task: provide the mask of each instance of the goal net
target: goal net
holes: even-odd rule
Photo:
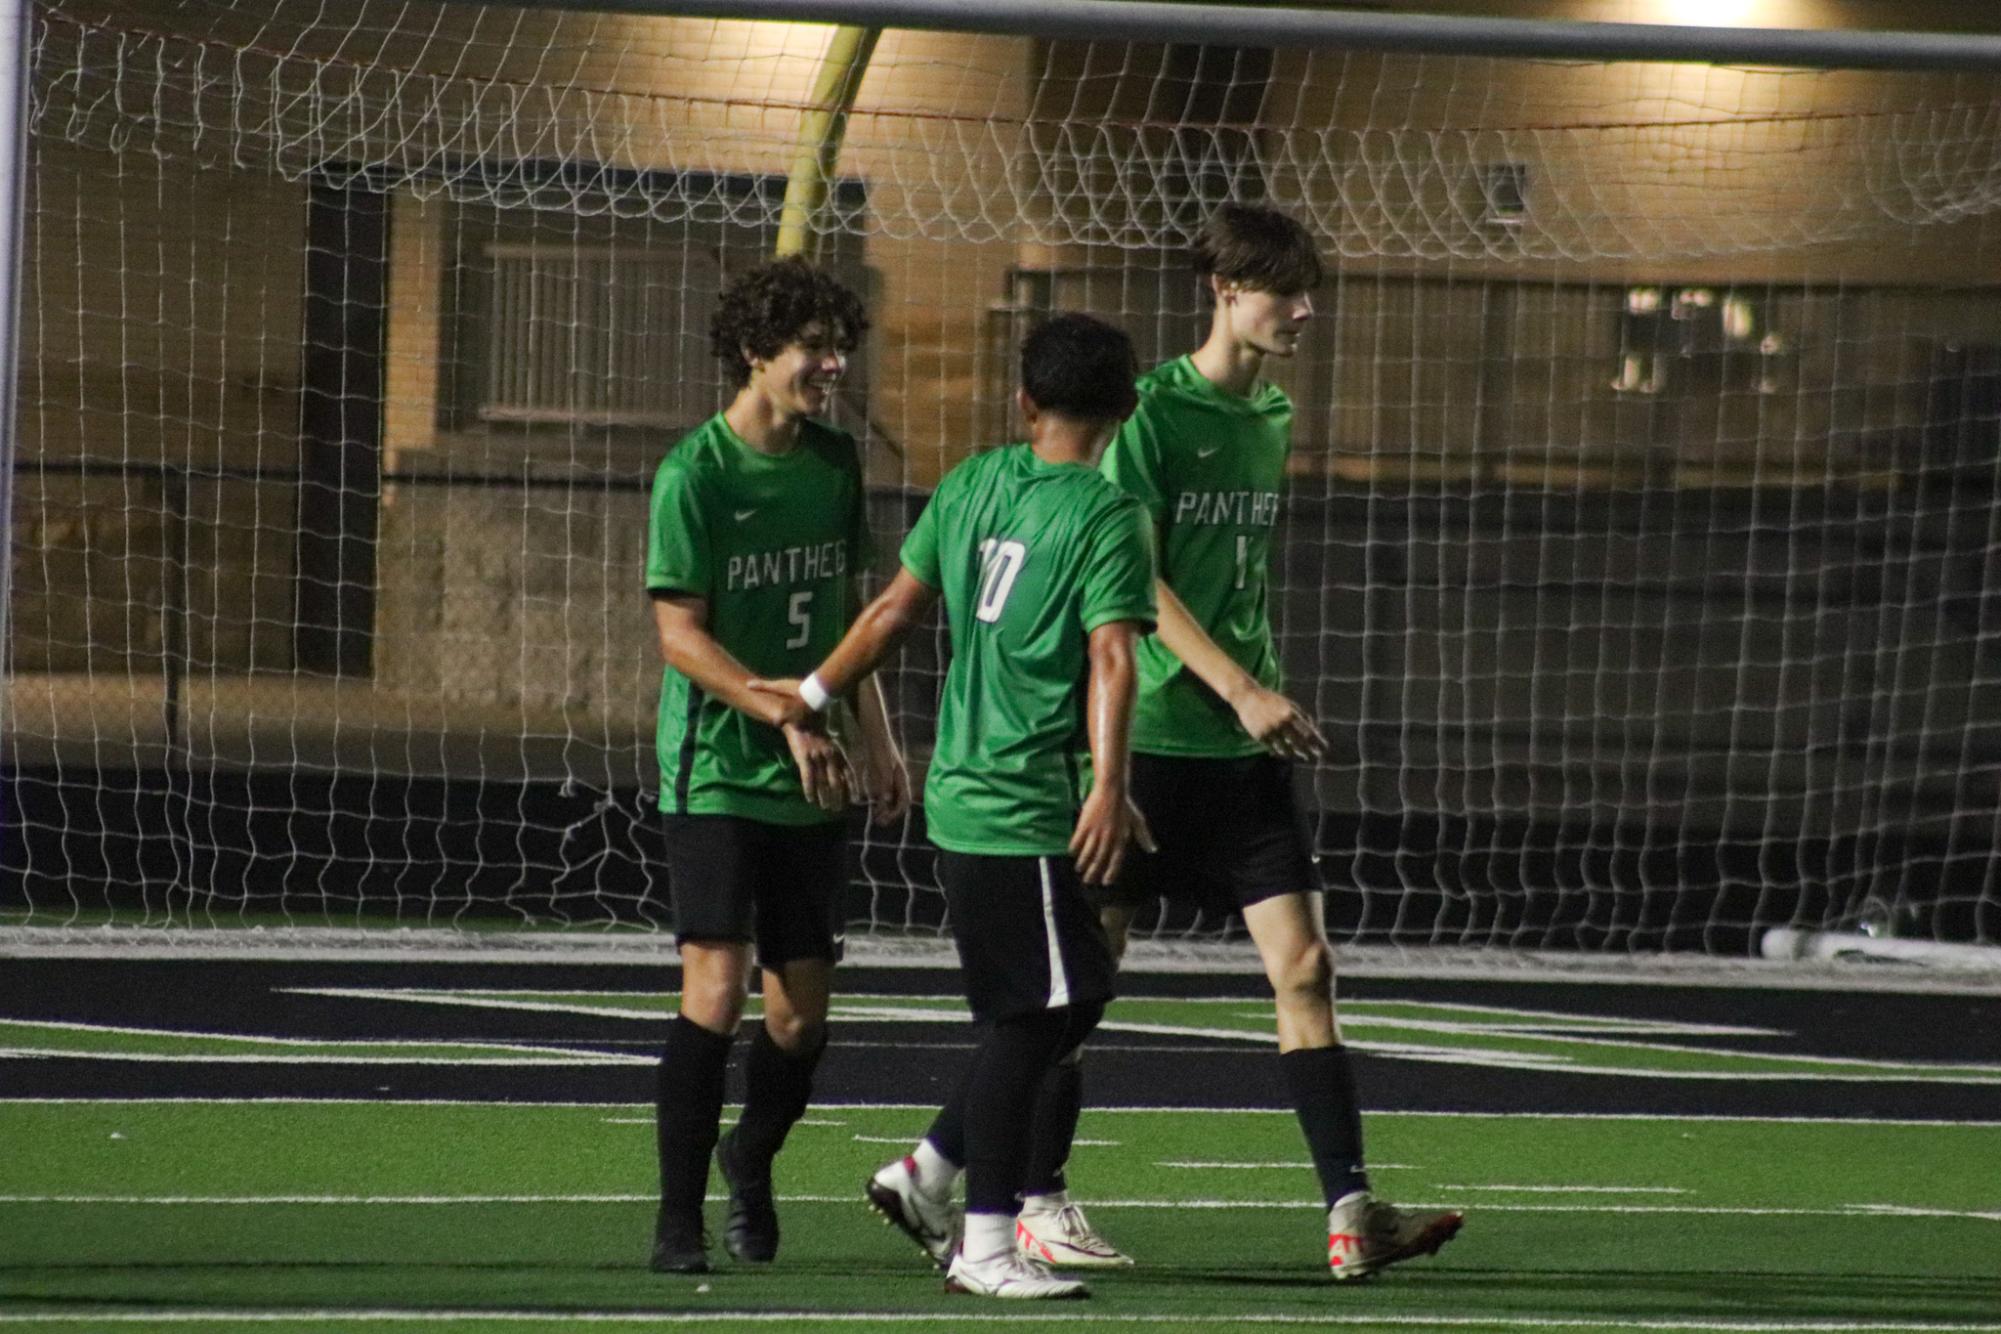
[[[1301,353],[1273,372],[1297,404],[1275,609],[1290,688],[1323,723],[1334,753],[1311,773],[1316,848],[1336,939],[1523,950],[1753,954],[1768,927],[1859,929],[1983,946],[2001,939],[2001,600],[2001,291],[2001,80],[1941,70],[1827,70],[1239,46],[1222,8],[1211,45],[888,30],[862,74],[811,250],[866,294],[874,322],[835,413],[863,442],[879,545],[888,553],[950,465],[1006,438],[1015,344],[1039,312],[1083,308],[1123,324],[1149,363],[1190,351],[1207,324],[1186,243],[1219,200],[1271,201],[1309,223],[1330,264]],[[6,653],[0,911],[12,925],[667,926],[651,724],[660,673],[641,577],[647,479],[665,448],[726,401],[705,331],[719,286],[769,255],[831,27],[526,6],[289,0],[58,0],[34,12]],[[920,814],[888,831],[856,826],[855,931],[936,932],[942,912]],[[891,705],[921,779],[942,665],[934,636],[887,673]],[[1225,929],[1169,915],[1157,933]]]

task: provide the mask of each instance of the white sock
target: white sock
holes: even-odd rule
[[[949,1199],[962,1169],[944,1156],[929,1140],[920,1140],[910,1156],[914,1164],[914,1184],[919,1191],[930,1198],[941,1201]]]
[[[968,1213],[964,1219],[963,1253],[971,1261],[982,1261],[1013,1250],[1015,1246],[1016,1216],[1011,1214],[995,1213]]]
[[[1067,1189],[1039,1194],[1026,1194],[1022,1196],[1022,1213],[1049,1213],[1058,1212],[1069,1204]]]

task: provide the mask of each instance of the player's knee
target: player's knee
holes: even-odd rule
[[[1324,941],[1316,939],[1308,942],[1277,963],[1271,974],[1274,993],[1282,1004],[1303,1005],[1331,1004],[1333,965],[1330,949]]]
[[[764,1022],[773,1044],[789,1054],[806,1054],[817,1050],[826,1042],[827,1026],[825,1016],[808,1016],[797,1013],[778,1015],[767,1012]]]
[[[734,1033],[741,1020],[745,1002],[744,980],[740,971],[721,966],[684,967],[680,1007],[682,1014],[694,1022],[715,1032]]]

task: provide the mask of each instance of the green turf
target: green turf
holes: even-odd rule
[[[463,1322],[364,1321],[365,1328],[533,1328],[476,1314],[541,1313],[551,1328],[577,1327],[586,1313],[703,1317],[715,1329],[761,1314],[833,1315],[938,1316],[903,1328],[954,1329],[972,1317],[1061,1318],[1080,1329],[1166,1316],[1210,1328],[1313,1319],[1479,1328],[1481,1321],[1614,1329],[1633,1322],[1829,1322],[1842,1328],[2001,1323],[2001,1127],[1516,1117],[1376,1116],[1368,1125],[1379,1190],[1398,1199],[1466,1207],[1469,1227],[1447,1251],[1356,1289],[1326,1284],[1311,1174],[1301,1166],[1236,1169],[1167,1166],[1195,1162],[1294,1163],[1304,1156],[1291,1118],[1275,1113],[1089,1112],[1077,1155],[1074,1174],[1102,1226],[1146,1263],[1097,1281],[1090,1307],[1024,1309],[946,1296],[909,1243],[875,1224],[855,1196],[867,1169],[925,1126],[925,1109],[818,1108],[796,1131],[779,1180],[787,1232],[780,1262],[760,1271],[725,1265],[707,1285],[644,1270],[652,1168],[647,1108],[324,1104],[0,1103],[0,1323],[33,1314],[263,1312],[288,1318],[239,1328],[311,1328],[310,1311],[472,1312]],[[1543,1194],[1549,1185],[1616,1189]]]

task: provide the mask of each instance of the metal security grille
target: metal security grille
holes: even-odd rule
[[[678,425],[686,423],[687,367],[700,364],[700,341],[714,296],[688,286],[685,254],[620,247],[557,247],[527,243],[491,243],[483,249],[491,273],[484,346],[485,372],[478,414],[483,420],[601,425]]]

